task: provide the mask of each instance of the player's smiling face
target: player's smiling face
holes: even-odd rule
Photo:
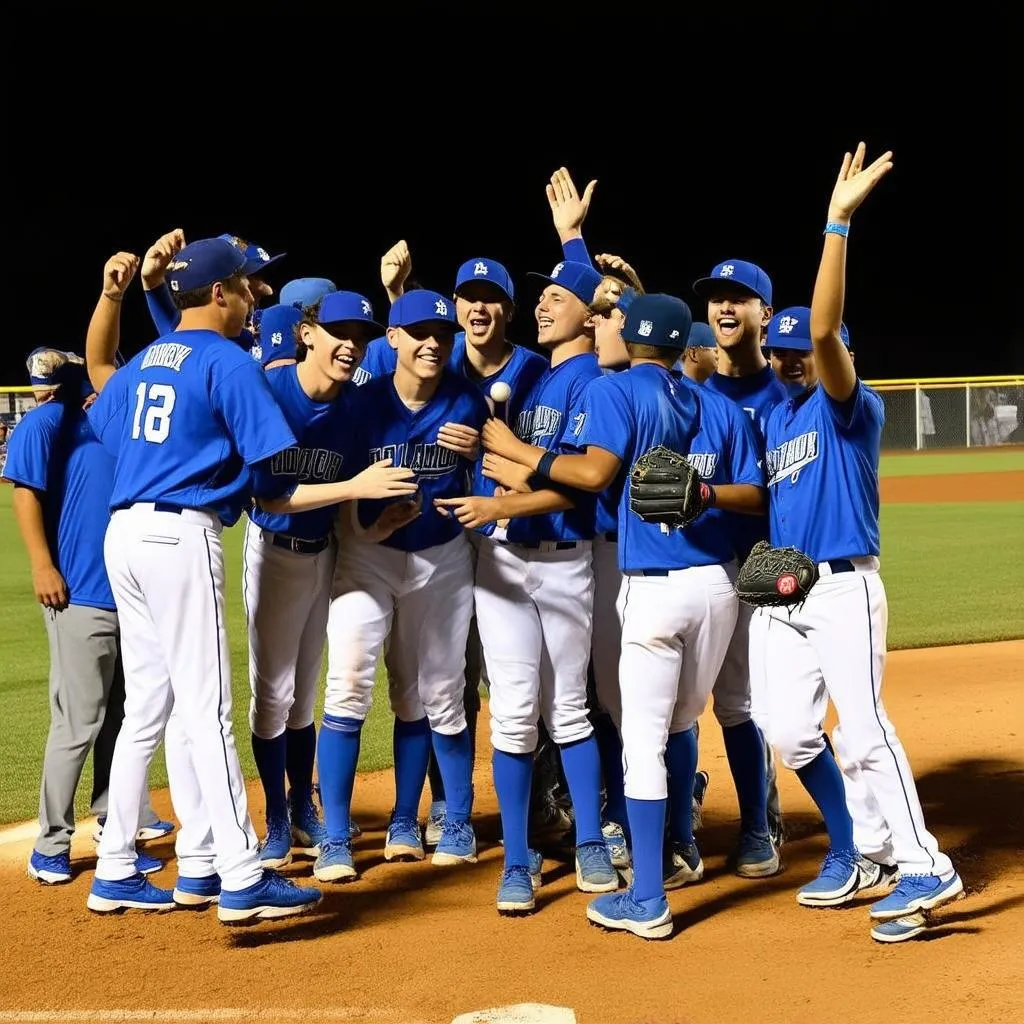
[[[809,388],[817,382],[814,352],[775,347],[770,350],[770,357],[772,368],[779,380],[789,387]]]
[[[538,343],[543,346],[550,347],[572,340],[585,333],[586,325],[591,316],[589,309],[576,295],[559,285],[549,284],[544,290],[535,309],[535,316],[538,328]]]
[[[307,359],[312,358],[320,371],[331,381],[341,383],[350,381],[363,357],[369,337],[368,326],[358,321],[342,321],[335,323],[314,326],[304,325],[301,337],[307,348]]]
[[[708,295],[708,321],[712,328],[718,345],[727,350],[745,341],[749,344],[760,344],[762,329],[771,317],[771,308],[763,304],[759,297],[743,287],[733,284],[716,282],[714,289]]]
[[[466,335],[467,343],[479,348],[485,347],[488,343],[496,339],[504,342],[506,325],[512,318],[514,307],[501,290],[491,283],[480,281],[470,281],[461,286],[455,297],[457,319]]]
[[[395,349],[399,368],[420,380],[432,380],[440,377],[451,354],[454,337],[454,325],[447,322],[428,321],[403,327],[388,329],[387,336],[390,344]]]

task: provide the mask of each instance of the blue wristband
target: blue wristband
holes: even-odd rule
[[[823,234],[833,233],[847,238],[849,231],[849,225],[832,222],[828,222],[825,227]]]
[[[548,451],[543,455],[539,461],[536,469],[536,473],[541,476],[550,479],[550,470],[553,463],[558,456],[556,452],[552,451]]]

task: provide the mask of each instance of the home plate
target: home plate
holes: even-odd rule
[[[509,1006],[493,1008],[458,1015],[451,1024],[576,1024],[576,1017],[573,1009],[533,1003],[526,1003]]]

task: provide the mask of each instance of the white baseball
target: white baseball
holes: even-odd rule
[[[492,400],[497,403],[503,403],[508,401],[511,396],[511,388],[506,382],[497,382],[489,388],[489,395]]]

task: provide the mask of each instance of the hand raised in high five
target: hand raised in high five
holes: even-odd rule
[[[123,299],[125,291],[139,269],[140,261],[138,256],[127,252],[117,252],[104,264],[102,293],[109,300],[119,302]]]
[[[402,296],[404,289],[404,283],[411,272],[412,264],[410,252],[406,241],[401,240],[385,253],[381,260],[381,282],[388,294],[389,299],[392,303]]]
[[[178,228],[161,236],[146,252],[142,262],[141,273],[143,288],[147,291],[151,291],[163,284],[167,267],[173,258],[185,245],[185,239],[183,230]]]
[[[865,143],[860,142],[853,154],[847,152],[835,184],[828,210],[828,222],[847,223],[856,209],[860,206],[875,186],[893,166],[892,151],[886,151],[867,167],[864,166],[866,151]]]
[[[545,190],[551,211],[554,225],[562,243],[570,239],[580,237],[582,225],[587,215],[597,181],[592,179],[586,187],[581,198],[566,167],[561,167],[552,174],[550,181]]]

